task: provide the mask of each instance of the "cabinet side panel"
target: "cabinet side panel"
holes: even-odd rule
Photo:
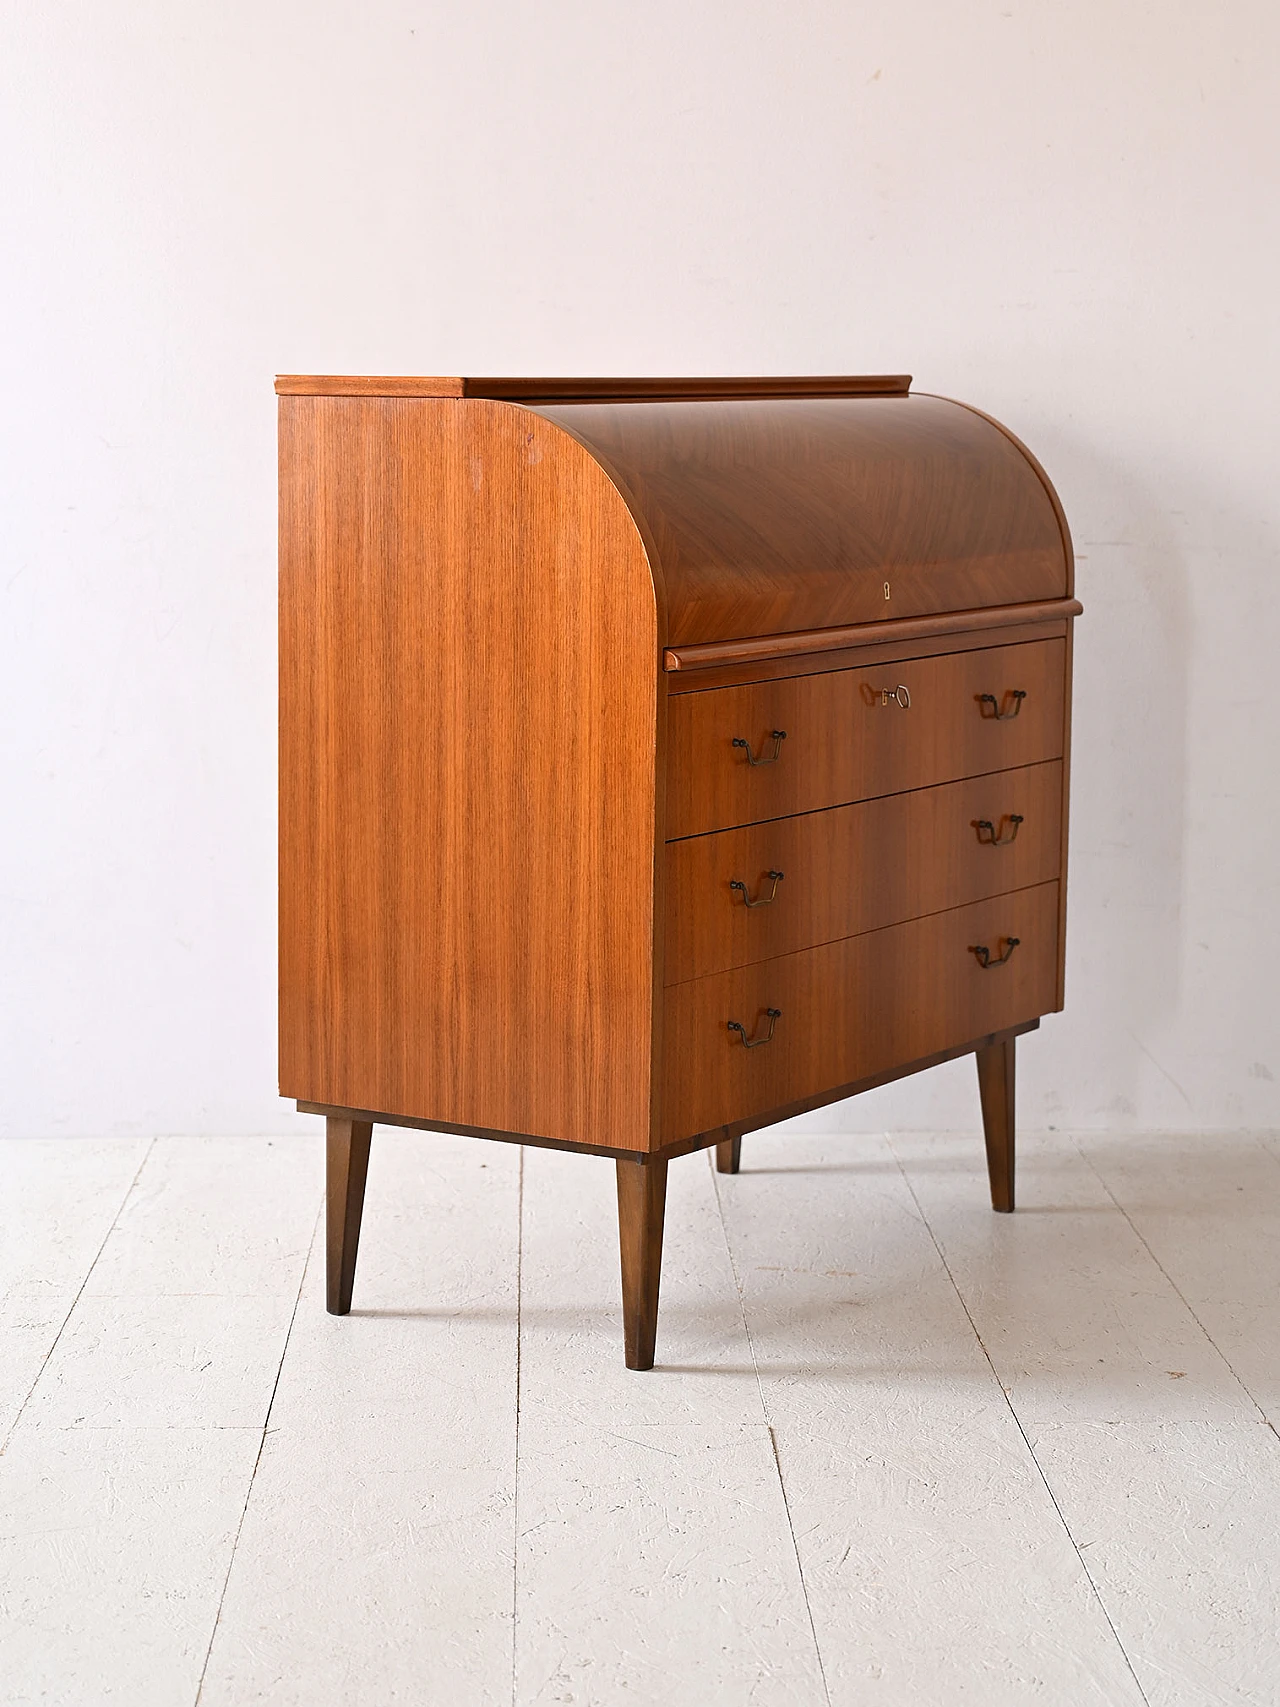
[[[623,502],[588,452],[553,425],[512,404],[457,399],[281,398],[280,603],[280,1071],[282,1095],[432,1120],[632,1149],[649,1148],[653,965],[654,765],[657,635],[653,584],[642,545]]]

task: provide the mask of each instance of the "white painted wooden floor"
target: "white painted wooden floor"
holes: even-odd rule
[[[717,1180],[705,1154],[672,1164],[658,1361],[650,1375],[622,1368],[612,1165],[588,1158],[377,1129],[353,1315],[334,1321],[323,1310],[320,1140],[12,1141],[0,1147],[0,1698],[6,1706],[240,1707],[635,1703],[637,1707],[825,1707],[834,1704],[1265,1704],[1280,1698],[1280,1139],[1024,1141],[1016,1217],[991,1215],[978,1140],[749,1136],[740,1177]]]

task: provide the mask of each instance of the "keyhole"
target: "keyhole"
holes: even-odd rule
[[[884,596],[886,601],[890,600],[891,592],[890,583],[887,581],[884,582]]]

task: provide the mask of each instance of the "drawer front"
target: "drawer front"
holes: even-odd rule
[[[1063,741],[1065,642],[1057,639],[936,656],[887,665],[673,695],[668,712],[667,837],[680,838],[1061,757]]]
[[[1058,884],[1054,882],[670,988],[665,993],[663,1131],[668,1143],[767,1114],[1037,1017],[1056,1007]],[[992,963],[984,968],[978,950],[985,948]],[[730,1024],[743,1025],[752,1048]]]
[[[665,979],[670,985],[771,958],[1054,879],[1060,874],[1062,762],[1050,762],[667,844]]]

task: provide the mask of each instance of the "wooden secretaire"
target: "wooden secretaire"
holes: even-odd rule
[[[1072,598],[1071,538],[1052,486],[1025,447],[977,410],[910,391],[907,378],[698,381],[307,378],[280,379],[280,1076],[282,1093],[328,1118],[329,1309],[349,1309],[372,1124],[387,1122],[581,1150],[617,1158],[626,1358],[637,1369],[653,1363],[667,1161],[715,1143],[720,1169],[735,1172],[743,1132],[961,1054],[976,1053],[994,1207],[1014,1207],[1014,1038],[1062,1005]]]

